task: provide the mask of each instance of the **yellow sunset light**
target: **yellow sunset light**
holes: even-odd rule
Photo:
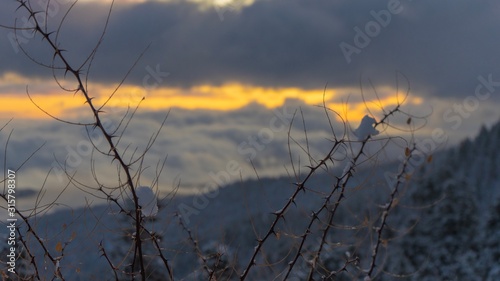
[[[350,88],[311,89],[303,89],[291,87],[267,87],[248,85],[237,83],[229,83],[220,86],[208,85],[200,85],[189,88],[169,87],[160,87],[148,89],[133,85],[123,85],[109,100],[109,95],[114,92],[116,85],[102,84],[92,84],[88,90],[93,99],[94,105],[98,108],[104,105],[104,110],[132,107],[136,107],[140,103],[141,110],[166,110],[170,108],[182,108],[192,110],[200,109],[224,111],[239,109],[252,103],[257,103],[269,108],[275,108],[283,105],[287,99],[293,99],[300,100],[306,104],[322,106],[324,102],[327,107],[339,113],[344,119],[353,120],[359,120],[370,111],[374,114],[380,113],[383,108],[391,107],[403,102],[404,94],[395,95],[395,90],[387,87],[380,90],[387,94],[377,97],[365,97],[365,103],[358,98],[350,100],[351,93],[358,93],[358,89]],[[7,74],[0,78],[0,87],[11,88],[15,85],[21,88],[20,84],[30,84],[30,94],[34,102],[45,111],[56,117],[64,119],[83,118],[78,114],[85,114],[90,117],[85,100],[80,93],[73,94],[59,90],[55,87],[45,85],[43,81],[30,81],[20,76],[13,74]],[[0,93],[1,115],[7,117],[34,119],[50,117],[34,105],[25,93],[19,91],[15,93]],[[411,97],[404,103],[419,104],[423,101],[418,97]],[[36,91],[42,89],[43,94]]]

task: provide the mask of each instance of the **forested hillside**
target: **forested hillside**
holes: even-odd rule
[[[456,147],[443,153],[421,171],[411,195],[411,203],[414,211],[407,227],[415,226],[395,246],[388,264],[390,271],[406,275],[412,273],[411,280],[500,280],[500,183],[499,179],[500,165],[499,143],[500,139],[500,122],[488,130],[483,126],[475,140],[466,140]]]

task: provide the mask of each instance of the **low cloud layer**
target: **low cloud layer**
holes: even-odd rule
[[[337,91],[327,102],[343,104],[352,89],[363,88],[371,98],[390,98],[397,87],[402,93],[408,90],[424,103],[409,103],[406,112],[427,118],[428,124],[417,137],[430,136],[435,129],[442,129],[451,145],[466,137],[476,135],[480,124],[497,122],[500,85],[500,38],[495,28],[500,25],[500,3],[485,0],[481,5],[468,1],[373,1],[353,4],[347,0],[340,1],[260,0],[251,5],[201,6],[193,2],[177,1],[137,1],[135,5],[117,3],[112,12],[108,28],[90,69],[87,63],[83,68],[95,89],[111,87],[121,80],[144,50],[143,55],[126,82],[141,88],[140,95],[133,96],[131,104],[135,105],[151,81],[160,77],[163,97],[170,98],[172,86],[179,90],[175,97],[187,100],[193,95],[213,97],[221,84],[250,85],[268,89],[279,88],[322,89],[325,85]],[[256,177],[254,168],[261,177],[291,173],[288,128],[292,112],[296,112],[291,144],[292,158],[303,170],[308,161],[307,150],[315,157],[321,157],[329,147],[332,137],[328,121],[322,109],[296,100],[288,100],[283,107],[271,109],[252,103],[233,111],[190,110],[174,108],[146,159],[144,175],[141,184],[148,185],[153,181],[158,164],[167,159],[160,183],[162,189],[168,189],[180,182],[183,193],[210,182],[217,184],[226,172],[230,174],[229,181]],[[61,167],[76,173],[75,178],[87,180],[93,176],[90,170],[90,147],[82,128],[41,120],[37,122],[17,118],[0,133],[0,144],[5,147],[10,129],[14,129],[7,151],[7,165],[18,166],[37,148],[43,146],[20,172],[20,186],[40,189],[49,170],[51,174],[45,185],[49,190],[63,189]],[[37,62],[50,64],[52,55],[45,42],[25,31],[14,34],[10,29],[0,29],[0,87],[0,94],[24,95],[26,83],[36,88],[38,102],[54,107],[54,98],[62,111],[71,111],[81,119],[85,110],[75,109],[57,97],[47,98],[58,88],[45,82],[52,77],[52,72],[30,61],[19,47],[24,48]],[[57,38],[72,64],[82,64],[98,42],[108,11],[104,4],[82,1],[68,14]],[[159,127],[166,110],[140,109],[120,143],[126,157],[133,156],[134,149],[144,149],[150,137]],[[12,12],[17,8],[15,1],[3,1],[0,5],[0,24],[23,27],[25,14]],[[95,161],[103,182],[116,183],[116,170],[112,162],[104,157]],[[55,29],[68,8],[68,1],[54,0],[49,15],[49,28]],[[28,102],[18,107],[1,108],[1,127],[15,112],[35,110]],[[348,100],[365,111],[362,96],[353,91]],[[67,193],[66,202],[83,199],[76,191]],[[215,91],[193,91],[192,86],[211,85]],[[333,128],[341,135],[344,127],[333,117]],[[276,100],[272,90],[260,93]],[[111,112],[107,110],[116,119],[123,111]],[[406,126],[406,118],[393,122]],[[304,133],[302,114],[307,128],[307,140]],[[307,92],[302,90],[300,98],[305,102]],[[350,126],[357,126],[360,120],[351,120]],[[151,94],[146,100],[157,98]],[[367,102],[377,108],[377,103]]]
[[[163,194],[179,184],[180,193],[200,192],[208,185],[215,186],[250,178],[290,175],[292,181],[294,172],[305,172],[310,162],[307,152],[316,160],[323,158],[331,147],[334,139],[330,124],[331,120],[336,137],[341,138],[346,131],[354,139],[351,131],[359,126],[361,120],[350,120],[346,127],[332,115],[329,122],[323,109],[290,99],[283,107],[270,110],[255,103],[239,110],[225,112],[204,110],[172,109],[165,124],[144,160],[139,185],[152,185],[164,160],[165,166],[160,175],[158,187]],[[6,168],[18,168],[25,160],[30,159],[18,173],[19,190],[48,190],[41,202],[48,203],[62,192],[61,201],[71,205],[84,204],[87,194],[70,184],[66,190],[69,175],[82,184],[96,188],[95,177],[105,186],[114,186],[118,183],[116,162],[91,150],[93,146],[89,141],[89,137],[100,150],[107,151],[107,147],[101,135],[90,130],[89,133],[82,127],[44,120],[39,121],[14,119],[0,133],[0,147],[6,147]],[[144,151],[150,139],[160,127],[166,112],[140,110],[135,116],[120,140],[118,148],[122,151],[125,159],[136,157]],[[440,149],[458,142],[466,135],[473,136],[480,130],[473,119],[463,118],[458,128],[453,128],[454,122],[447,123],[440,119],[429,117],[427,126],[415,133],[418,139],[430,139],[434,129],[440,129],[446,141],[434,144],[432,149]],[[389,134],[410,137],[404,131],[382,126],[378,128],[381,132],[367,148],[373,155],[383,146],[385,151],[365,163],[373,166],[386,159],[395,159],[403,153],[404,142],[397,138],[387,144]],[[119,110],[102,115],[105,121],[118,126],[119,118],[126,112]],[[405,115],[390,119],[391,124],[400,129],[408,128]],[[496,121],[488,117],[488,113],[495,110],[494,105],[484,107],[480,114],[490,124]],[[340,166],[349,150],[349,145],[335,156],[335,164]],[[409,112],[417,110],[411,106],[403,108]],[[424,121],[414,119],[415,124],[422,125]],[[288,136],[289,125],[293,119],[293,125]],[[1,119],[1,126],[7,123],[6,119]],[[137,163],[133,168],[135,173],[139,168]],[[22,204],[29,205],[29,201],[23,199]],[[435,104],[444,101],[434,100]]]
[[[292,134],[291,152],[296,162],[304,163],[308,161],[303,149],[293,142],[306,146],[302,121],[296,111],[302,105],[306,120],[310,153],[315,157],[321,156],[328,147],[332,138],[327,119],[322,110],[296,102],[290,102],[286,107],[270,110],[258,105],[251,105],[240,110],[223,113],[215,111],[196,111],[173,109],[154,144],[148,152],[144,162],[140,185],[151,185],[158,171],[158,166],[165,160],[165,167],[159,179],[159,188],[164,193],[180,183],[180,193],[200,191],[206,184],[217,186],[249,178],[262,177],[283,175],[287,173],[285,167],[290,168],[290,157],[287,143],[289,123],[295,118]],[[44,200],[49,200],[65,187],[67,182],[67,175],[72,175],[76,181],[95,187],[94,175],[106,186],[117,185],[116,166],[109,157],[100,156],[94,151],[84,127],[73,126],[52,121],[32,121],[14,120],[0,133],[0,142],[4,148],[7,144],[7,166],[16,168],[35,151],[40,148],[36,153],[19,172],[20,189],[31,187],[44,188],[50,191]],[[165,112],[143,112],[136,114],[120,141],[118,147],[125,159],[130,159],[142,153],[151,137],[160,129]],[[66,200],[76,200],[81,203],[83,198],[75,195],[81,193],[72,185],[65,193]],[[96,146],[104,151],[108,150],[101,135],[91,133],[90,137]],[[103,117],[112,124],[119,125],[118,117],[125,113],[118,111]],[[336,132],[340,134],[344,127],[335,124]],[[8,141],[8,132],[14,130]],[[139,165],[134,165],[134,169],[138,169]]]

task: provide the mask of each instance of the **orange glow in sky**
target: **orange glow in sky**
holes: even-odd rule
[[[204,85],[192,87],[187,89],[167,87],[160,87],[148,90],[138,86],[130,85],[123,85],[111,100],[107,102],[105,109],[110,107],[117,108],[136,107],[143,97],[145,97],[140,106],[141,110],[167,110],[175,107],[193,110],[202,109],[227,111],[241,108],[251,103],[257,103],[269,108],[279,107],[288,99],[298,99],[309,105],[322,105],[324,100],[329,108],[338,112],[343,117],[347,116],[351,120],[360,120],[370,109],[377,113],[384,107],[392,107],[398,103],[398,97],[394,94],[381,96],[379,100],[363,102],[349,100],[349,95],[359,95],[359,89],[337,89],[333,88],[308,90],[297,88],[271,88],[230,83],[220,86]],[[39,80],[30,81],[13,74],[9,74],[0,79],[0,112],[3,117],[24,118],[32,119],[49,118],[45,113],[36,107],[26,94],[20,91],[21,84],[30,84],[30,94],[34,102],[41,108],[56,117],[76,121],[82,117],[77,115],[83,112],[89,112],[81,93],[75,95],[58,89]],[[116,85],[109,85],[97,84],[89,87],[89,92],[94,98],[94,104],[98,107],[105,103],[109,94],[113,92]],[[422,102],[421,98],[410,96],[406,103],[418,104]],[[18,85],[16,92],[5,92],[4,88],[13,89],[12,83]],[[387,87],[379,92],[396,93],[393,89]],[[43,94],[37,93],[39,88],[43,88]],[[403,95],[399,94],[400,103]]]

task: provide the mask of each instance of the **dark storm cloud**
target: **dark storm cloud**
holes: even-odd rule
[[[153,69],[171,73],[161,85],[186,87],[202,83],[219,84],[229,81],[276,87],[291,86],[306,88],[321,88],[328,82],[330,87],[358,86],[360,76],[370,78],[378,85],[395,85],[395,72],[400,71],[410,79],[412,89],[431,95],[448,96],[465,96],[473,94],[479,75],[486,77],[491,73],[493,81],[500,81],[498,66],[500,62],[500,36],[496,29],[500,24],[500,5],[494,1],[485,1],[479,5],[470,1],[425,1],[393,0],[364,2],[319,0],[306,2],[298,0],[258,1],[240,11],[210,9],[202,10],[194,4],[185,2],[154,3],[149,2],[132,6],[118,6],[114,9],[105,39],[92,67],[91,79],[106,82],[120,80],[138,55],[151,42],[151,46],[131,75],[130,81],[140,85]],[[80,3],[63,28],[60,42],[68,51],[72,61],[81,63],[84,54],[88,54],[98,39],[106,9],[95,4],[88,5]],[[1,40],[0,68],[2,72],[13,70],[31,75],[42,73],[20,55],[14,56],[10,40]],[[38,48],[39,39],[31,39],[28,44],[35,57],[44,57],[43,48]],[[2,3],[1,18],[12,18],[10,5]],[[339,46],[343,42],[356,50],[348,56]],[[1,37],[7,38],[8,31],[3,31]],[[62,13],[54,16],[54,21],[61,17]]]

